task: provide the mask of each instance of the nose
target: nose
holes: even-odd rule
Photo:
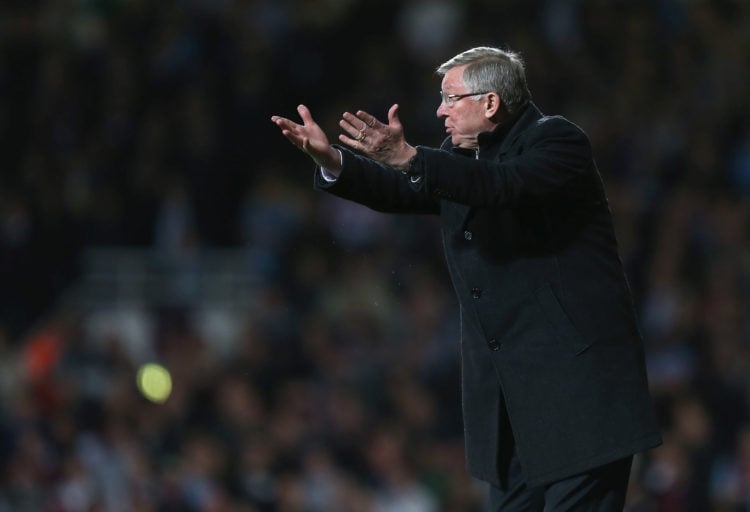
[[[436,114],[438,118],[444,117],[447,116],[447,107],[445,104],[445,102],[441,101],[437,109]]]

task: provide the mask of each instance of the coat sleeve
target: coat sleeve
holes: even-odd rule
[[[323,190],[340,197],[359,203],[379,212],[394,213],[439,214],[440,210],[439,200],[425,191],[421,182],[412,182],[409,177],[390,167],[337,146],[342,153],[343,161],[342,171],[336,181],[330,183],[324,179],[319,168],[315,174],[314,187],[318,190]]]
[[[543,200],[560,193],[570,185],[583,180],[576,180],[591,171],[592,154],[589,140],[580,128],[561,117],[549,117],[541,120],[525,134],[519,143],[524,147],[519,154],[507,158],[491,159],[474,159],[447,151],[418,147],[420,173],[424,175],[424,187],[429,194],[451,201],[475,207],[498,205],[515,206],[528,199]]]

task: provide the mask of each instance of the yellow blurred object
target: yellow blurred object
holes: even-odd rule
[[[157,363],[146,363],[138,369],[136,380],[138,388],[143,395],[149,400],[156,403],[164,403],[168,398],[172,389],[172,380],[169,371],[164,367]]]

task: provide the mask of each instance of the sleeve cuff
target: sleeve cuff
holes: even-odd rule
[[[321,176],[326,182],[331,183],[336,182],[339,176],[335,174],[327,168],[321,166],[320,169]],[[343,156],[342,151],[336,148],[339,153],[340,165],[343,169]]]

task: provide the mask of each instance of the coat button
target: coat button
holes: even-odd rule
[[[471,231],[467,230],[465,231],[464,232],[464,238],[468,241],[472,240],[473,234]]]
[[[495,338],[488,340],[487,344],[489,348],[493,351],[497,351],[499,350],[501,345],[500,344]]]
[[[481,296],[482,292],[480,288],[472,288],[471,293],[471,294],[474,299],[478,299],[482,297]]]

